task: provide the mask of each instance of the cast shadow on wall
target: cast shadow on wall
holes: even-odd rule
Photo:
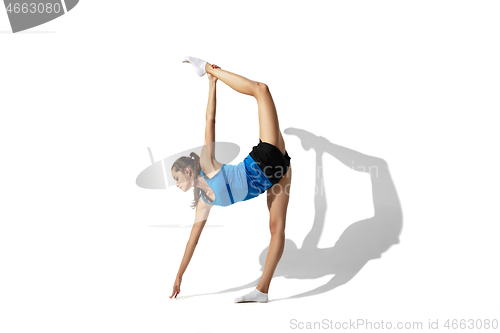
[[[318,189],[325,189],[314,194],[315,215],[313,219],[313,226],[305,238],[302,247],[298,248],[294,241],[286,238],[284,252],[273,276],[297,279],[316,279],[327,275],[336,274],[326,284],[309,291],[281,299],[274,299],[269,301],[275,301],[312,296],[330,291],[350,281],[365,265],[369,261],[378,258],[394,244],[398,244],[403,222],[402,210],[395,186],[392,180],[387,163],[382,158],[365,155],[354,150],[331,143],[326,138],[315,135],[305,130],[296,128],[288,128],[283,133],[297,136],[301,141],[302,146],[305,150],[314,149],[316,156],[316,169],[315,184]],[[318,244],[324,228],[327,205],[326,194],[329,189],[324,187],[323,154],[330,154],[348,167],[361,172],[368,172],[372,183],[372,193],[374,209],[374,217],[354,222],[346,228],[333,247],[327,248],[318,248]],[[201,294],[195,296],[226,293],[257,286],[261,277],[246,284],[213,293]],[[259,257],[262,272],[265,262],[268,248],[264,248]]]

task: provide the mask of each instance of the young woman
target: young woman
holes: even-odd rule
[[[193,152],[189,157],[184,156],[175,161],[170,171],[177,185],[184,193],[194,187],[194,203],[192,208],[196,208],[195,220],[173,288],[173,292],[170,298],[179,294],[183,274],[186,270],[210,211],[214,205],[225,206],[254,198],[267,191],[267,204],[270,215],[270,227],[271,239],[262,276],[256,288],[249,293],[235,299],[235,303],[246,302],[267,302],[269,286],[275,270],[284,250],[286,213],[289,200],[292,170],[289,156],[285,148],[285,143],[280,130],[276,108],[267,85],[224,70],[201,59],[186,56],[183,62],[190,63],[200,77],[208,73],[209,83],[209,97],[206,115],[206,122],[204,146],[200,156]],[[215,157],[216,83],[219,79],[238,92],[252,96],[257,100],[260,136],[259,142],[242,162],[237,165],[220,164]]]

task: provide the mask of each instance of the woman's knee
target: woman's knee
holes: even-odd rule
[[[270,226],[270,232],[272,237],[276,236],[280,236],[284,237],[285,235],[285,219],[281,218],[271,218],[269,226]]]
[[[256,89],[256,95],[266,94],[269,93],[269,89],[267,85],[266,84],[261,82],[257,82]]]

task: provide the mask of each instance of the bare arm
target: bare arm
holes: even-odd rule
[[[200,197],[196,210],[196,216],[195,221],[193,225],[189,239],[187,243],[185,252],[179,271],[177,275],[182,277],[190,261],[207,220],[210,210],[211,206],[205,203],[206,202],[201,203],[202,199]]]
[[[215,136],[216,102],[216,84],[217,78],[210,75],[209,80],[209,94],[206,113],[206,126],[205,131],[204,146],[201,153],[200,159],[203,169],[208,170],[208,172],[212,172],[216,170],[216,167],[214,163],[215,159]]]
[[[206,119],[215,119],[216,115],[216,78],[212,76],[210,77],[209,78],[209,94],[206,113]]]
[[[200,199],[197,206],[196,211],[196,215],[195,219],[189,239],[187,243],[185,251],[174,285],[172,294],[170,298],[177,295],[180,291],[180,286],[184,272],[185,272],[190,261],[193,255],[200,236],[208,218],[209,213],[212,206],[207,204]]]
[[[192,257],[198,241],[199,236],[195,236],[196,233],[201,234],[201,230],[202,230],[206,221],[201,222],[193,224],[193,228],[189,239],[187,243],[182,261],[177,275],[178,277],[182,277]]]

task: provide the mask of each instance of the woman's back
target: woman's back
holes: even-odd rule
[[[228,206],[235,203],[248,200],[256,197],[266,191],[272,184],[249,154],[243,161],[236,165],[227,164],[223,164],[220,170],[211,178],[207,178],[203,171],[200,172],[203,177],[214,193],[215,197],[211,205]],[[202,199],[207,202],[202,195]]]

